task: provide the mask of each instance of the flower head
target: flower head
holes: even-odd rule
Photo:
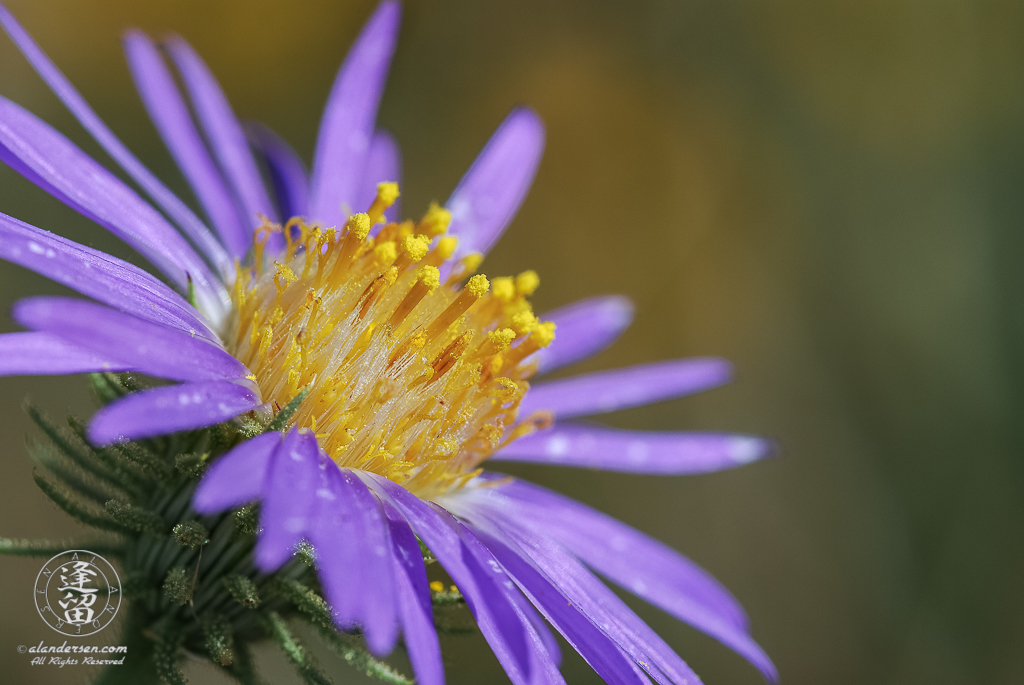
[[[609,682],[646,682],[641,670],[662,683],[698,682],[689,667],[592,573],[592,569],[730,646],[774,680],[774,667],[750,636],[746,616],[735,600],[705,572],[667,547],[587,507],[525,482],[481,470],[486,461],[516,460],[662,474],[700,473],[736,466],[767,455],[770,444],[758,438],[710,433],[650,433],[602,428],[570,420],[706,390],[728,381],[729,365],[718,359],[676,360],[531,385],[535,376],[586,358],[611,343],[630,322],[633,307],[622,297],[598,297],[537,317],[529,300],[541,283],[534,270],[491,279],[476,271],[525,198],[540,159],[545,133],[537,115],[524,107],[511,112],[443,206],[432,204],[417,219],[401,221],[398,146],[374,121],[397,33],[400,6],[385,0],[372,16],[340,69],[323,116],[311,176],[289,146],[264,126],[239,123],[209,69],[185,41],[173,36],[164,46],[190,99],[191,112],[159,50],[142,32],[128,32],[124,47],[143,102],[203,208],[207,221],[200,220],[126,149],[2,6],[0,23],[68,108],[152,201],[145,200],[56,131],[16,104],[0,98],[0,154],[12,167],[135,248],[170,282],[104,254],[0,214],[0,256],[64,283],[91,299],[31,298],[17,303],[13,317],[30,331],[0,336],[0,374],[133,371],[176,383],[129,393],[101,409],[89,424],[87,437],[98,446],[232,423],[239,438],[214,460],[196,489],[192,507],[207,517],[259,501],[261,530],[252,556],[260,570],[273,573],[299,553],[313,559],[337,628],[361,630],[372,653],[388,654],[401,633],[421,683],[443,683],[439,649],[421,543],[445,567],[508,674],[515,683],[562,682],[549,623]],[[224,582],[258,611],[252,583],[244,577]],[[176,528],[202,543],[219,535],[198,524]],[[275,184],[264,186],[256,157],[265,163]],[[269,633],[281,631],[273,613],[265,615]]]

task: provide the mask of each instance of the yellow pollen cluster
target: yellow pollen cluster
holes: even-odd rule
[[[459,487],[479,471],[478,466],[502,445],[545,424],[545,416],[517,420],[517,410],[536,368],[529,356],[552,341],[555,324],[538,322],[527,299],[540,283],[535,271],[491,281],[477,271],[483,256],[471,255],[453,263],[456,238],[445,235],[451,214],[434,204],[419,222],[386,223],[373,238],[368,235],[398,196],[397,184],[382,183],[367,213],[351,215],[341,230],[320,228],[294,218],[283,227],[266,222],[254,236],[254,266],[238,269],[233,295],[236,315],[229,350],[252,370],[264,400],[279,410],[308,385],[310,391],[292,419],[295,425],[312,428],[326,452],[340,465],[376,472],[427,498]],[[288,249],[264,268],[264,247],[271,232],[283,231]]]

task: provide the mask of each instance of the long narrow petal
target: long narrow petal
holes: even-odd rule
[[[58,297],[32,297],[17,302],[13,309],[13,319],[27,328],[56,335],[71,343],[105,356],[138,372],[170,380],[195,381],[242,379],[251,374],[244,365],[222,349],[180,331],[146,321],[92,302]]]
[[[481,495],[497,514],[532,534],[555,540],[588,565],[618,584],[721,642],[748,660],[770,681],[777,682],[778,674],[770,659],[749,635],[749,620],[732,595],[705,571],[667,546],[614,519],[572,500],[534,485],[517,480],[499,488],[484,488],[473,494]],[[503,506],[500,501],[506,496],[510,501]]]
[[[491,552],[487,549],[465,523],[457,519],[437,504],[428,505],[438,511],[460,538],[468,555],[463,557],[472,567],[474,561],[478,566],[479,572],[492,574],[497,582],[497,586],[506,596],[526,634],[528,641],[529,670],[521,672],[507,672],[514,683],[517,679],[533,683],[548,682],[562,683],[563,680],[552,657],[548,643],[538,635],[533,623],[536,612],[530,608],[528,602],[514,586]]]
[[[543,124],[538,116],[529,108],[521,107],[513,110],[494,133],[450,197],[446,205],[452,216],[448,234],[458,237],[459,241],[455,257],[459,258],[473,252],[486,254],[498,240],[513,218],[529,191],[543,152],[545,136]]]
[[[367,480],[373,489],[396,508],[444,566],[463,594],[483,634],[506,671],[515,683],[531,683],[530,667],[535,658],[524,626],[506,595],[503,584],[507,579],[497,567],[488,569],[480,564],[467,541],[459,536],[451,524],[454,520],[451,516],[440,512],[391,481],[364,471],[360,476]]]
[[[341,627],[362,626],[370,651],[379,656],[390,653],[397,638],[398,628],[394,592],[394,565],[387,525],[377,500],[351,469],[340,469],[329,459],[324,457],[323,473],[317,493],[320,506],[310,538],[317,552],[318,566],[327,599]]]
[[[509,593],[509,597],[519,614],[529,625],[532,630],[531,637],[542,646],[550,660],[550,665],[556,667],[561,665],[562,656],[560,647],[556,637],[552,632],[548,624],[527,597],[521,593]]]
[[[601,678],[610,684],[620,683],[645,685],[646,680],[639,677],[633,669],[632,664],[611,640],[574,607],[572,603],[546,578],[528,562],[504,543],[493,537],[478,531],[477,535],[520,587],[569,643],[587,662]]]
[[[378,184],[382,182],[395,182],[401,184],[401,153],[397,142],[387,131],[379,130],[372,137],[354,206],[352,211],[365,211],[375,199]],[[401,197],[383,214],[388,222],[399,221],[401,217],[400,207]],[[375,234],[382,225],[376,225],[370,233]]]
[[[188,290],[188,276],[192,278],[205,307],[217,307],[223,286],[216,282],[202,259],[161,215],[126,185],[88,156],[61,134],[26,110],[0,96],[0,157],[29,179],[74,209],[105,227],[127,243],[162,271],[183,291]]]
[[[518,439],[494,455],[492,460],[529,462],[627,472],[666,475],[685,475],[714,472],[740,466],[772,454],[773,445],[771,441],[751,436],[719,433],[671,432],[653,432],[615,429],[567,423]]]
[[[505,512],[494,509],[482,510],[467,502],[458,508],[459,515],[475,524],[499,533],[502,538],[513,541],[536,567],[545,574],[576,609],[586,616],[660,684],[700,683],[699,678],[672,649],[613,593],[546,534],[537,534],[520,521],[516,512]]]
[[[243,442],[219,458],[209,467],[196,489],[191,506],[200,514],[209,515],[252,502],[262,498],[264,490],[264,485],[273,453],[282,443],[282,434],[272,431]]]
[[[308,216],[309,198],[309,181],[305,166],[294,149],[271,129],[265,125],[253,122],[246,122],[244,126],[246,134],[251,144],[264,157],[274,189],[280,214],[284,219],[299,216]]]
[[[21,52],[40,76],[79,122],[111,157],[186,233],[211,261],[222,275],[233,270],[233,261],[218,241],[198,217],[130,152],[102,120],[5,7],[0,4],[0,23]],[[220,302],[221,309],[212,313],[222,314],[230,302],[225,291]]]
[[[632,302],[627,298],[620,296],[600,296],[577,302],[544,315],[539,318],[556,323],[556,337],[549,346],[538,351],[535,358],[539,361],[538,373],[543,374],[593,356],[614,342],[632,322],[634,309]]]
[[[113,307],[144,319],[169,326],[206,340],[219,346],[219,340],[194,308],[174,291],[147,272],[112,256],[78,244],[0,213],[0,259],[15,263]]]
[[[31,375],[63,375],[84,373],[126,371],[128,367],[97,355],[91,351],[80,348],[48,333],[26,332],[18,332],[0,335],[0,376]]]
[[[349,212],[364,211],[354,206],[373,133],[376,116],[396,42],[401,13],[401,4],[392,0],[385,0],[378,7],[366,24],[347,55],[333,83],[319,128],[312,173],[310,218],[327,226],[340,225],[345,222],[344,206]]]
[[[168,50],[180,73],[195,109],[202,127],[216,157],[240,203],[243,215],[242,223],[254,229],[260,225],[259,214],[277,220],[277,213],[266,191],[254,159],[248,146],[244,132],[227,99],[209,68],[191,46],[179,36],[171,36],[167,42]]]
[[[99,410],[90,422],[88,432],[90,441],[98,445],[134,440],[215,425],[258,407],[261,403],[254,393],[247,388],[227,381],[214,381],[162,387],[132,394]]]
[[[497,511],[516,512],[536,526],[542,522],[548,534],[597,571],[634,593],[672,613],[671,606],[677,597],[683,603],[700,603],[742,631],[749,630],[749,619],[740,604],[726,588],[701,567],[668,546],[614,518],[574,500],[542,487],[517,479],[499,488],[481,488],[471,493],[474,499],[481,499]],[[499,474],[490,473],[486,476],[491,479],[502,478]]]
[[[434,623],[431,598],[422,554],[414,533],[407,523],[392,505],[382,501],[391,539],[398,597],[397,602],[404,640],[417,681],[423,685],[443,685],[445,678],[440,646]]]
[[[312,526],[312,516],[320,470],[319,449],[315,436],[308,430],[292,429],[277,447],[269,467],[268,480],[274,485],[265,491],[261,506],[260,523],[262,528],[253,555],[257,567],[266,572],[274,571],[291,557],[295,547],[304,535]]]
[[[695,358],[652,363],[608,371],[598,372],[536,385],[529,390],[520,408],[520,415],[526,416],[535,411],[542,410],[552,412],[559,418],[610,412],[675,398],[711,389],[727,383],[730,377],[730,365],[723,360],[712,358]]]
[[[124,48],[134,82],[149,115],[166,145],[232,256],[243,257],[251,244],[251,228],[240,220],[233,198],[199,134],[171,73],[152,41],[142,31],[132,30],[125,34],[123,41]]]

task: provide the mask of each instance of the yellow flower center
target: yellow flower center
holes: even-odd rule
[[[456,238],[444,235],[451,215],[434,204],[420,222],[388,223],[371,239],[368,232],[398,196],[397,184],[383,183],[367,213],[352,216],[340,231],[307,225],[302,219],[292,219],[283,227],[266,222],[254,235],[254,267],[238,270],[233,296],[235,317],[227,349],[252,370],[264,400],[279,410],[308,385],[310,390],[291,422],[314,430],[324,450],[341,466],[374,471],[425,497],[459,487],[479,471],[478,466],[500,446],[535,429],[547,419],[538,415],[515,425],[517,410],[537,366],[527,358],[554,338],[554,324],[537,322],[527,297],[540,285],[536,272],[528,271],[514,278],[495,279],[494,289],[484,275],[473,275],[482,258],[475,254],[453,263]],[[264,247],[270,233],[281,231],[288,247],[272,265],[264,266]]]

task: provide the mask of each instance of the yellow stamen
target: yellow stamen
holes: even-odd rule
[[[261,275],[263,270],[263,256],[266,243],[272,233],[278,230],[276,226],[269,222],[268,218],[260,216],[262,223],[253,233],[254,253],[254,263],[256,270],[257,276]]]
[[[261,264],[237,268],[230,298],[235,308],[229,350],[248,366],[265,402],[280,409],[305,386],[310,393],[289,422],[312,430],[322,447],[339,465],[370,470],[428,498],[465,485],[504,439],[534,431],[534,423],[517,421],[518,409],[536,366],[522,361],[551,340],[554,326],[538,323],[527,298],[540,281],[532,271],[492,281],[476,273],[483,256],[472,254],[453,264],[458,239],[444,234],[451,215],[433,204],[419,222],[388,222],[371,241],[369,231],[397,195],[397,189],[384,183],[366,214],[351,215],[340,231],[312,226],[295,217],[282,227],[264,221],[254,235],[254,254]],[[278,254],[265,256],[267,240],[274,231],[284,231],[286,247]],[[261,270],[276,257],[275,269]]]
[[[451,257],[457,247],[458,241],[457,237],[453,236],[446,236],[439,239],[436,247],[425,258],[424,263],[433,266],[439,266]]]
[[[366,212],[372,224],[378,223],[387,209],[392,206],[399,196],[399,191],[398,184],[393,182],[384,182],[377,185],[377,195],[370,207]]]
[[[408,236],[402,239],[401,246],[400,255],[395,264],[399,271],[403,271],[414,263],[421,261],[428,254],[430,239],[426,236]]]
[[[539,286],[540,282],[538,274],[532,270],[528,270],[519,274],[515,280],[515,288],[518,294],[525,296],[532,296]]]
[[[374,255],[378,264],[385,265],[393,263],[396,259],[398,255],[396,243],[393,241],[387,241],[377,244],[374,248]]]
[[[337,254],[329,280],[331,286],[337,288],[341,283],[346,273],[350,263],[357,250],[361,247],[369,232],[372,224],[370,217],[366,214],[351,215],[345,225],[346,232],[341,241],[341,247]]]
[[[512,277],[499,277],[492,280],[492,290],[495,297],[506,303],[511,302],[514,298],[516,294],[516,289]]]
[[[417,226],[416,231],[416,235],[424,235],[431,239],[446,232],[451,220],[451,214],[447,210],[432,202],[427,212]]]
[[[434,291],[439,285],[439,270],[432,266],[424,266],[417,270],[416,280],[406,295],[396,308],[389,322],[391,328],[396,328],[413,310],[425,296]]]
[[[427,338],[434,339],[441,332],[453,323],[478,300],[485,295],[490,285],[485,276],[477,275],[470,279],[466,287],[455,301],[434,320],[426,330]]]
[[[445,350],[436,357],[432,364],[433,373],[430,379],[433,382],[452,369],[465,352],[473,336],[473,331],[466,331],[446,347]]]

